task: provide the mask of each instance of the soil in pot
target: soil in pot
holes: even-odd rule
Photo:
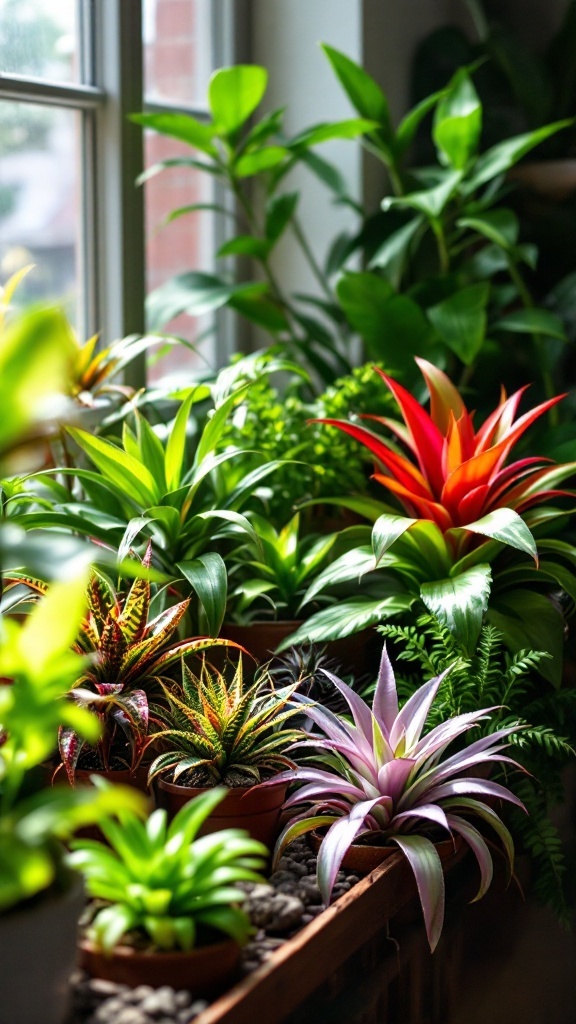
[[[251,837],[264,843],[270,849],[274,846],[279,830],[280,813],[289,786],[286,782],[259,788],[259,786],[241,786],[230,788],[222,801],[201,827],[199,834],[202,835],[218,831],[224,828],[242,828],[247,830]],[[174,816],[178,810],[196,796],[205,791],[205,787],[196,787],[177,784],[161,778],[157,781],[157,796],[159,805],[167,808],[170,819]]]

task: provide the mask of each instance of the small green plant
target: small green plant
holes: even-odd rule
[[[144,824],[134,814],[124,812],[117,823],[105,819],[100,825],[109,846],[99,842],[80,840],[73,842],[69,863],[85,875],[89,894],[96,900],[104,900],[107,905],[97,910],[89,930],[89,937],[108,954],[126,938],[146,939],[159,951],[188,950],[213,938],[213,932],[229,935],[242,945],[246,942],[252,930],[247,916],[239,906],[247,895],[237,886],[239,882],[261,882],[268,852],[265,846],[249,837],[242,829],[228,829],[196,839],[199,828],[225,795],[225,788],[218,787],[188,802],[168,826],[166,810],[157,808]]]
[[[0,625],[0,913],[54,887],[63,888],[67,881],[62,840],[67,840],[75,830],[128,808],[142,815],[147,805],[144,797],[132,789],[118,787],[106,792],[92,788],[43,785],[41,764],[54,751],[59,726],[64,723],[88,742],[96,743],[100,732],[97,717],[66,699],[68,689],[87,665],[86,657],[71,650],[85,612],[86,578],[80,577],[65,583],[55,583],[23,624],[3,618]]]
[[[155,705],[151,712],[160,730],[149,741],[165,748],[150,765],[149,781],[159,775],[170,774],[175,782],[184,782],[188,778],[194,779],[194,785],[237,784],[252,784],[293,764],[286,753],[291,744],[302,738],[299,730],[286,728],[285,724],[299,709],[287,706],[295,687],[286,687],[276,691],[266,688],[261,680],[246,689],[243,679],[242,661],[239,657],[231,683],[205,660],[198,677],[184,664],[181,689],[178,693],[164,687],[165,707]]]

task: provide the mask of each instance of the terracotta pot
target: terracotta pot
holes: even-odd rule
[[[80,876],[71,875],[70,887],[65,893],[49,895],[23,908],[17,908],[0,915],[0,1018],[8,1024],[61,1024],[68,1019],[70,996],[69,980],[76,963],[78,921],[84,905],[84,890]]]
[[[225,828],[245,828],[252,837],[260,841],[270,848],[274,846],[279,830],[280,813],[289,783],[280,783],[264,787],[241,787],[229,789],[224,798],[200,829],[199,835],[209,834]],[[181,807],[206,790],[203,788],[188,787],[168,782],[161,778],[158,781],[158,802],[168,810],[169,817],[173,817]]]
[[[353,843],[346,852],[342,861],[342,866],[361,874],[368,874],[390,857],[400,851],[399,847],[395,844],[383,846]],[[458,835],[453,840],[449,838],[434,844],[443,865],[459,852],[462,841]],[[309,844],[316,853],[319,851],[324,835],[317,829],[308,834]]]
[[[128,769],[124,770],[91,770],[77,769],[75,775],[77,782],[84,784],[89,783],[91,775],[96,775],[101,777],[112,783],[131,786],[147,794],[149,793],[149,789],[147,781],[148,770],[148,766],[141,765],[133,772]]]
[[[157,988],[168,984],[176,989],[186,989],[199,996],[208,996],[221,992],[232,984],[237,978],[240,959],[240,948],[232,939],[197,948],[186,952],[141,952],[126,946],[119,946],[108,956],[85,939],[80,944],[80,966],[92,976],[116,983],[131,986],[148,985]],[[38,1024],[42,1017],[38,1017],[34,1024]]]

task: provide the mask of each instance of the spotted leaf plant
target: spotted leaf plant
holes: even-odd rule
[[[287,747],[302,738],[300,730],[286,727],[285,723],[300,710],[287,705],[294,692],[294,685],[275,690],[262,679],[247,688],[243,682],[242,658],[239,658],[231,682],[204,659],[199,675],[195,675],[187,666],[183,666],[182,685],[177,692],[164,687],[165,707],[154,705],[153,716],[159,729],[149,742],[162,749],[149,768],[149,781],[159,775],[169,775],[175,783],[184,783],[191,772],[196,784],[205,785],[244,783],[252,786],[294,764],[286,754]]]
[[[70,695],[79,706],[91,710],[100,722],[101,734],[94,749],[98,760],[87,767],[105,769],[124,767],[136,772],[144,752],[149,728],[149,695],[171,681],[170,670],[179,664],[183,656],[196,653],[216,644],[236,647],[232,642],[203,637],[180,640],[175,637],[176,631],[185,614],[189,601],[181,601],[150,619],[152,592],[150,581],[143,579],[135,580],[125,595],[117,591],[109,579],[97,570],[93,569],[87,590],[88,610],[72,649],[92,657],[88,659],[70,691]],[[87,742],[70,725],[60,728],[59,747],[62,763],[72,783],[79,760],[88,751]],[[24,582],[37,592],[44,593],[47,585],[13,573],[14,581]],[[145,568],[150,565],[151,549],[150,545],[143,562]]]
[[[415,876],[430,947],[435,949],[442,931],[444,912],[444,880],[441,862],[432,837],[458,836],[471,848],[480,868],[480,885],[476,899],[483,897],[491,882],[494,864],[484,834],[468,819],[477,818],[482,827],[490,826],[500,839],[511,870],[514,854],[512,837],[490,802],[501,799],[522,807],[521,801],[503,785],[478,776],[478,770],[492,763],[517,763],[502,753],[515,727],[502,728],[475,740],[451,753],[446,752],[455,740],[461,741],[478,723],[488,720],[493,707],[452,717],[425,733],[429,712],[446,672],[421,685],[400,710],[393,670],[384,647],[372,708],[341,679],[326,673],[348,703],[351,721],[301,697],[309,717],[321,732],[300,744],[316,748],[310,764],[283,775],[283,779],[305,783],[285,803],[285,809],[296,808],[301,812],[284,828],[275,850],[276,862],[289,842],[308,831],[328,826],[318,856],[318,885],[327,903],[346,850],[361,836],[381,845],[394,844],[405,856]]]

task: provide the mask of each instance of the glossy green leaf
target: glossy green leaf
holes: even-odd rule
[[[196,316],[213,311],[226,305],[236,296],[261,294],[267,290],[266,284],[229,284],[219,277],[199,272],[187,272],[169,280],[149,294],[146,305],[148,321],[152,330],[158,329],[183,312]]]
[[[429,318],[440,337],[465,365],[471,365],[479,353],[485,340],[487,320],[487,305],[491,286],[485,281],[461,289],[426,311]]]
[[[366,545],[347,552],[333,562],[316,577],[308,589],[301,602],[302,606],[310,602],[320,593],[330,587],[344,582],[357,581],[359,587],[364,573],[373,571],[375,567],[375,560],[373,552],[370,546]]]
[[[415,238],[422,230],[425,222],[423,217],[415,216],[407,223],[387,237],[385,241],[378,247],[369,264],[369,269],[376,268],[381,269],[388,280],[396,287],[398,286],[408,259],[411,244]]]
[[[251,322],[275,334],[280,332],[289,330],[289,324],[286,316],[276,300],[270,294],[262,293],[243,292],[234,296],[229,303],[230,307],[238,312]]]
[[[221,258],[229,256],[250,256],[261,260],[266,258],[270,249],[270,243],[265,239],[257,238],[250,235],[240,235],[225,242],[217,251],[217,257]]]
[[[539,334],[567,342],[566,330],[561,319],[547,310],[539,308],[527,308],[514,311],[492,325],[493,329],[516,333]]]
[[[444,89],[429,95],[414,107],[404,116],[397,129],[396,134],[396,151],[399,156],[403,155],[414,140],[417,131],[422,121],[429,112],[436,104],[441,97],[446,93]]]
[[[281,651],[296,644],[321,642],[338,639],[355,633],[386,620],[409,609],[415,597],[404,594],[394,594],[380,599],[358,597],[329,606],[314,614],[293,634],[282,642],[276,650]]]
[[[360,135],[377,129],[379,125],[378,121],[365,119],[350,119],[342,121],[321,124],[310,127],[292,139],[289,144],[291,149],[308,148],[329,141],[337,139],[352,139]]]
[[[270,198],[266,206],[266,213],[265,230],[266,238],[272,243],[277,242],[284,232],[294,215],[299,199],[299,192],[287,192]]]
[[[572,125],[572,120],[564,120],[547,125],[534,131],[513,137],[495,145],[481,155],[476,162],[473,172],[467,179],[463,187],[465,192],[470,194],[499,175],[507,171],[529,152],[545,140],[563,129]]]
[[[479,565],[454,577],[423,584],[421,588],[421,598],[431,614],[450,630],[470,658],[474,654],[488,603],[491,585],[491,571],[489,565]]]
[[[245,123],[260,103],[266,91],[268,74],[265,68],[255,65],[237,65],[217,70],[211,77],[208,89],[208,100],[217,131],[224,135],[230,135]]]
[[[168,491],[177,490],[182,484],[182,480],[185,470],[186,443],[187,429],[191,409],[194,402],[194,391],[182,402],[175,419],[166,445],[165,456],[165,476]]]
[[[538,556],[534,537],[521,517],[516,512],[509,508],[497,508],[480,519],[466,526],[465,530],[488,537],[528,554],[537,561]],[[449,533],[459,533],[460,529],[447,531]]]
[[[191,115],[180,113],[142,113],[130,115],[130,119],[145,128],[151,129],[185,143],[213,157],[218,157],[218,151],[213,142],[214,132],[214,127],[199,121]]]
[[[205,614],[208,634],[212,637],[218,637],[224,618],[227,598],[227,575],[226,566],[221,556],[215,552],[208,552],[200,555],[195,561],[177,563],[176,568],[188,582],[198,597]]]
[[[396,294],[390,282],[373,273],[347,272],[338,282],[337,295],[351,325],[363,338],[372,357],[385,362],[390,372],[412,369],[414,356],[428,354],[428,345],[432,341],[434,333],[420,306],[407,295]]]
[[[242,155],[235,164],[234,169],[237,176],[241,178],[249,177],[257,174],[263,171],[271,170],[283,162],[289,155],[289,150],[284,147],[276,145],[270,145],[259,150]]]
[[[510,251],[517,243],[519,228],[518,218],[512,211],[505,208],[489,210],[479,215],[462,217],[456,221],[458,227],[467,228],[483,236],[506,251]]]
[[[543,659],[539,665],[539,672],[556,688],[560,687],[562,679],[562,659],[564,644],[564,619],[547,596],[527,588],[523,588],[495,594],[491,602],[487,615],[488,622],[497,628],[503,636],[505,644],[514,652],[528,649],[545,651],[552,655],[551,660]]]
[[[448,204],[458,189],[463,179],[463,172],[459,170],[446,172],[442,180],[437,184],[425,190],[411,192],[399,197],[387,196],[382,202],[382,207],[385,211],[393,207],[414,209],[424,214],[431,219],[436,219],[440,218]]]
[[[322,44],[322,48],[353,106],[363,118],[378,122],[387,146],[392,150],[394,143],[394,135],[388,102],[386,97],[379,85],[366,71],[343,53],[326,44]]]
[[[144,507],[158,503],[161,494],[153,477],[147,467],[110,442],[75,428],[67,428],[70,435],[98,468],[118,489],[122,494],[126,494],[129,498]]]
[[[436,107],[433,130],[433,138],[443,162],[457,169],[464,169],[477,151],[482,128],[482,106],[480,100],[466,69],[460,67],[452,80],[446,93],[439,101]]]

